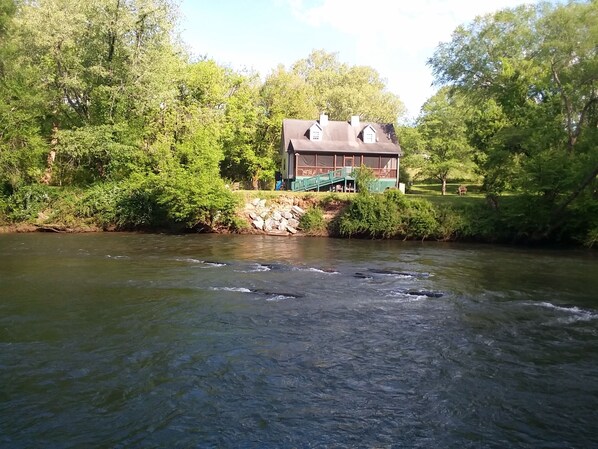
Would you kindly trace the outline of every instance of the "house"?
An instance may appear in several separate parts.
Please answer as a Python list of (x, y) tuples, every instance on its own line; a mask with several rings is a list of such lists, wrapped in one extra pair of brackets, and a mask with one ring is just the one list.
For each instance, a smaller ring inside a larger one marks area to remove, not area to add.
[(283, 120), (281, 145), (281, 171), (284, 188), (291, 190), (333, 190), (354, 191), (355, 187), (354, 169), (363, 166), (371, 168), (376, 178), (371, 191), (381, 191), (399, 186), (399, 160), (402, 154), (395, 132), (393, 124), (385, 124), (361, 122), (359, 116), (352, 116), (350, 121), (332, 121), (323, 113), (318, 120), (307, 120), (287, 119)]

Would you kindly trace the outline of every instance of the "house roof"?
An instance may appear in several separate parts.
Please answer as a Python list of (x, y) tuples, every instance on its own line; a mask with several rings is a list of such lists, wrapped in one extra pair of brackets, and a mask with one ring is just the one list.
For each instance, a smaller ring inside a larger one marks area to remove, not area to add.
[[(323, 128), (322, 141), (310, 141), (308, 130), (319, 121), (312, 120), (284, 119), (283, 124), (283, 129), (282, 133), (284, 150), (298, 152), (303, 151), (356, 153), (371, 154), (396, 154), (403, 156), (392, 124), (384, 124), (363, 122), (356, 128), (346, 121), (329, 121)], [(362, 132), (368, 125), (372, 127), (376, 133), (377, 141), (372, 143), (364, 143), (362, 139)]]

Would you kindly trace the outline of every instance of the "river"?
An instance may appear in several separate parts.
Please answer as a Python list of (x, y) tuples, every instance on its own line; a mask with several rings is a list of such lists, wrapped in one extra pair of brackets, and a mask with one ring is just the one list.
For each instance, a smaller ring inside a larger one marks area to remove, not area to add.
[(275, 448), (279, 447), (456, 448), (598, 448), (598, 256), (595, 251), (537, 249), (484, 245), (220, 235), (101, 234), (0, 234), (0, 448)]

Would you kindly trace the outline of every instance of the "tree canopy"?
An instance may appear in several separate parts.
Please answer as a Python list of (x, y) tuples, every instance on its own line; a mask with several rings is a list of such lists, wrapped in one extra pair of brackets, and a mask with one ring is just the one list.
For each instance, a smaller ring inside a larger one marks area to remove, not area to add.
[(450, 86), (466, 98), (471, 110), (467, 120), (470, 143), (476, 147), (478, 165), (485, 178), (485, 188), (496, 204), (498, 195), (508, 190), (521, 192), (535, 211), (530, 228), (546, 236), (556, 231), (575, 214), (581, 212), (597, 226), (596, 203), (596, 177), (598, 173), (598, 58), (598, 2), (590, 1), (558, 5), (544, 4), (507, 9), (478, 18), (470, 24), (458, 27), (449, 42), (441, 44), (429, 61), (438, 84)]

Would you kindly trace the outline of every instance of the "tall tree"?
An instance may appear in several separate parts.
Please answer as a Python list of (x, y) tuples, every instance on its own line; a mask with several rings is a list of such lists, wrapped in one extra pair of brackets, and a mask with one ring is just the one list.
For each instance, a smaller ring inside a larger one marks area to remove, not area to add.
[[(141, 147), (137, 141), (143, 139), (161, 105), (170, 101), (176, 93), (174, 80), (182, 61), (172, 43), (171, 32), (174, 25), (174, 7), (168, 0), (101, 0), (94, 2), (79, 0), (42, 0), (24, 3), (16, 17), (12, 39), (19, 56), (19, 69), (29, 73), (29, 81), (40, 96), (43, 114), (41, 134), (51, 142), (49, 162), (65, 163), (89, 171), (88, 181), (106, 173), (112, 158), (112, 141), (125, 138), (120, 143)], [(85, 128), (93, 135), (105, 135), (109, 140), (93, 138), (92, 141), (105, 144), (93, 155), (83, 153), (93, 150), (85, 144), (67, 147), (66, 142), (74, 143), (85, 134)], [(106, 134), (106, 126), (114, 126), (113, 138)], [(50, 183), (51, 163), (44, 179)]]
[(422, 106), (422, 113), (418, 121), (418, 129), (424, 142), (423, 151), (420, 155), (421, 159), (421, 167), (426, 174), (439, 180), (442, 186), (442, 195), (446, 195), (446, 187), (449, 179), (457, 175), (461, 177), (471, 175), (472, 168), (472, 149), (468, 142), (464, 118), (467, 112), (462, 97), (457, 94), (450, 95), (449, 89), (442, 88)]
[(272, 71), (261, 86), (259, 95), (260, 101), (260, 113), (258, 117), (258, 135), (256, 143), (259, 153), (267, 156), (274, 161), (276, 167), (280, 166), (280, 141), (282, 129), (282, 122), (285, 118), (304, 119), (317, 117), (319, 112), (313, 100), (310, 86), (299, 75), (287, 70), (281, 65)]
[(292, 72), (304, 80), (311, 90), (312, 101), (320, 112), (327, 112), (332, 120), (346, 120), (352, 115), (360, 115), (362, 119), (371, 121), (395, 123), (404, 113), (405, 109), (398, 96), (388, 91), (385, 82), (374, 68), (363, 66), (350, 66), (339, 61), (337, 55), (320, 50), (315, 50), (307, 58), (297, 61), (292, 67)]
[(40, 120), (45, 113), (43, 108), (45, 95), (34, 80), (37, 71), (22, 63), (22, 58), (13, 36), (16, 28), (15, 17), (17, 10), (16, 4), (11, 0), (0, 0), (0, 192), (10, 193), (21, 186), (41, 177), (42, 168), (42, 154), (46, 150), (44, 142), (40, 135)]
[(543, 4), (504, 10), (476, 19), (471, 25), (458, 27), (450, 42), (441, 44), (429, 62), (433, 69), (438, 83), (451, 85), (461, 89), (480, 103), (491, 101), (500, 125), (493, 130), (486, 156), (486, 175), (500, 171), (500, 166), (490, 167), (490, 163), (504, 164), (512, 174), (512, 186), (529, 195), (530, 199), (547, 211), (543, 225), (546, 233), (551, 233), (564, 222), (570, 205), (577, 199), (590, 193), (598, 175), (597, 127), (598, 121), (598, 64), (596, 43), (598, 39), (598, 5), (597, 1), (579, 2), (562, 5)]

